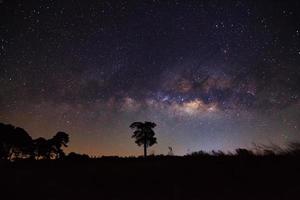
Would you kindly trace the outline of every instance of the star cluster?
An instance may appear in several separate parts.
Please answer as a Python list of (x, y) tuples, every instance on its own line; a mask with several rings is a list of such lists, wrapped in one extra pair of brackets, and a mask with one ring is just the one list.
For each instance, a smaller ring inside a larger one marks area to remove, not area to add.
[(130, 138), (129, 124), (134, 121), (153, 121), (158, 124), (157, 131), (158, 144), (152, 148), (153, 153), (166, 153), (171, 145), (177, 154), (184, 154), (190, 151), (219, 149), (227, 151), (239, 147), (251, 147), (251, 143), (266, 144), (274, 143), (282, 146), (299, 139), (300, 113), (300, 2), (296, 1), (182, 1), (178, 0), (168, 1), (96, 1), (66, 0), (22, 1), (1, 0), (0, 8), (0, 121), (23, 127), (35, 137), (42, 135), (46, 137), (59, 130), (69, 132), (71, 136), (70, 150), (97, 155), (137, 155), (140, 150), (133, 143)]

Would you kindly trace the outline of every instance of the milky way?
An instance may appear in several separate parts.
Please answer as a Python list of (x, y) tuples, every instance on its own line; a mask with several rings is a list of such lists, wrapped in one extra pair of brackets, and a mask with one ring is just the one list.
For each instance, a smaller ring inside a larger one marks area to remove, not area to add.
[(25, 128), (34, 138), (39, 136), (50, 137), (60, 130), (68, 132), (71, 138), (69, 150), (96, 155), (136, 155), (142, 153), (130, 137), (129, 123), (136, 121), (153, 121), (158, 124), (156, 129), (158, 144), (151, 148), (150, 152), (157, 154), (166, 154), (170, 145), (179, 156), (193, 151), (218, 149), (230, 151), (238, 147), (252, 148), (253, 144), (275, 144), (281, 146), (300, 139), (300, 1), (158, 1), (83, 1), (78, 0), (68, 1), (60, 0), (26, 1), (1, 0), (0, 6), (0, 121)]

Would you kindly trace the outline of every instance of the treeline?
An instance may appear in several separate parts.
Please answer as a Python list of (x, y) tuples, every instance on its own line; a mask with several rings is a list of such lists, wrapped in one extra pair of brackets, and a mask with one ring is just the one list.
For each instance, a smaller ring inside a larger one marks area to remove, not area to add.
[[(92, 158), (85, 154), (80, 154), (72, 152), (66, 155), (63, 148), (68, 146), (69, 140), (69, 135), (64, 132), (57, 132), (52, 138), (48, 139), (41, 137), (34, 139), (22, 128), (13, 126), (14, 125), (0, 123), (0, 160), (18, 160), (22, 159), (41, 160), (59, 159), (74, 160), (84, 160)], [(265, 145), (260, 146), (255, 144), (252, 150), (240, 148), (236, 149), (233, 153), (230, 152), (226, 153), (222, 151), (214, 151), (210, 152), (200, 151), (189, 153), (182, 157), (226, 157), (237, 156), (242, 157), (265, 156), (300, 156), (300, 143), (295, 142), (287, 145), (287, 148), (284, 149), (278, 146), (274, 145), (269, 146)], [(91, 157), (94, 159), (107, 159), (111, 160), (120, 159), (136, 159), (136, 157), (101, 156), (103, 157)], [(164, 154), (156, 155), (149, 155), (148, 158), (176, 157), (173, 154), (163, 155)], [(170, 146), (169, 149), (173, 150)]]
[(48, 139), (41, 137), (34, 139), (22, 128), (13, 126), (14, 125), (0, 123), (0, 159), (7, 160), (30, 159), (40, 160), (43, 159), (60, 159), (66, 156), (62, 148), (67, 146), (69, 139), (69, 135), (64, 132), (57, 132), (52, 138)]

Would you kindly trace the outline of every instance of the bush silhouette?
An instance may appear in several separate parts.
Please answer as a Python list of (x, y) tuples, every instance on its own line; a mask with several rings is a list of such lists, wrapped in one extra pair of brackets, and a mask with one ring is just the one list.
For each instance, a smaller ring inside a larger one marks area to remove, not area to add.
[(85, 154), (81, 154), (74, 152), (70, 152), (66, 157), (66, 159), (71, 160), (87, 160), (91, 158), (89, 156)]

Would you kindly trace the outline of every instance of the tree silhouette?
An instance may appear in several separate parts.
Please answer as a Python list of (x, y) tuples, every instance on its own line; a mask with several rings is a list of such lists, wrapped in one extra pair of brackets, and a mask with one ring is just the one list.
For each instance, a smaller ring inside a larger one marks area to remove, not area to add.
[(35, 158), (39, 160), (40, 159), (59, 159), (64, 157), (66, 155), (65, 154), (62, 149), (62, 147), (67, 147), (67, 143), (69, 142), (69, 135), (66, 133), (62, 132), (58, 132), (56, 135), (51, 138), (52, 139), (46, 140), (47, 139), (41, 137), (36, 139), (33, 143), (34, 143), (35, 151), (34, 149)]
[(59, 132), (49, 141), (51, 145), (51, 155), (56, 158), (61, 158), (65, 156), (65, 154), (62, 149), (63, 145), (65, 147), (67, 147), (67, 143), (69, 142), (69, 135), (67, 133), (63, 132)]
[(14, 131), (15, 127), (11, 125), (3, 124), (1, 122), (0, 127), (0, 155), (1, 159), (9, 159), (11, 150), (13, 146), (13, 139)]
[(4, 124), (0, 123), (0, 159), (5, 159), (9, 160), (21, 158), (30, 157), (32, 154), (32, 139), (30, 136), (24, 129), (7, 124)]
[(31, 137), (24, 129), (7, 124), (0, 123), (0, 159), (9, 160), (21, 159), (32, 158), (39, 160), (40, 159), (57, 159), (64, 158), (65, 154), (62, 149), (62, 147), (67, 147), (67, 143), (69, 142), (69, 135), (63, 132), (59, 132), (50, 139), (46, 139), (41, 137), (34, 140)]
[(50, 159), (51, 150), (49, 142), (45, 138), (39, 137), (41, 138), (38, 138), (33, 141), (34, 145), (34, 155), (35, 159), (39, 160), (42, 159)]
[(152, 122), (147, 122), (135, 122), (130, 125), (130, 128), (135, 130), (133, 133), (132, 138), (135, 138), (135, 143), (139, 146), (143, 145), (144, 149), (144, 157), (147, 157), (147, 149), (150, 145), (151, 146), (158, 142), (157, 141), (156, 137), (154, 137), (155, 133), (152, 129), (156, 127), (156, 124)]
[(16, 127), (14, 131), (13, 138), (13, 145), (11, 151), (11, 156), (12, 156), (16, 159), (21, 158), (25, 158), (32, 157), (32, 149), (33, 151), (32, 139), (30, 135), (22, 128)]

